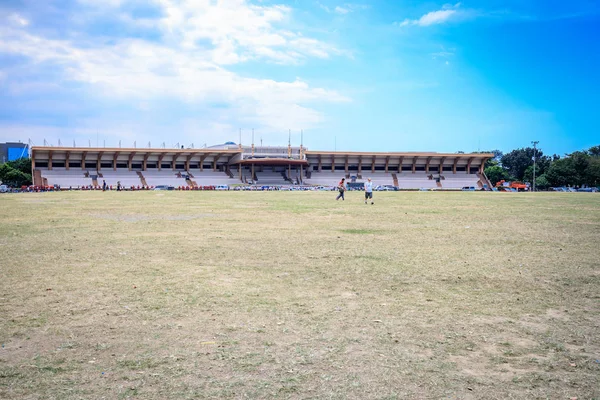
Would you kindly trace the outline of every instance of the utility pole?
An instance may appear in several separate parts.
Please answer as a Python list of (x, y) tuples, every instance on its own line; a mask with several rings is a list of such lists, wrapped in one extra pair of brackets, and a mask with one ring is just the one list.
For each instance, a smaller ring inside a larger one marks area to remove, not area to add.
[(531, 143), (533, 144), (534, 150), (534, 155), (533, 159), (534, 163), (533, 176), (533, 190), (535, 193), (536, 185), (536, 147), (539, 142), (540, 141), (532, 141)]

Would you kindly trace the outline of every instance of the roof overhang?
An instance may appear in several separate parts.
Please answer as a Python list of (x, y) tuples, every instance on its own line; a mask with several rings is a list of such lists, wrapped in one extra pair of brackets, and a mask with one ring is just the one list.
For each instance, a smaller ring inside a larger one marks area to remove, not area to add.
[(251, 165), (259, 165), (284, 166), (292, 165), (293, 166), (300, 166), (298, 165), (307, 166), (308, 162), (305, 160), (301, 160), (282, 158), (254, 158), (252, 159), (247, 159), (232, 163), (234, 164)]
[(435, 157), (458, 158), (493, 158), (495, 154), (489, 153), (447, 153), (425, 152), (366, 152), (344, 151), (305, 151), (306, 156), (327, 156), (329, 157), (334, 156), (338, 157), (353, 156), (361, 156), (370, 157), (374, 156), (379, 157), (417, 157), (422, 158)]

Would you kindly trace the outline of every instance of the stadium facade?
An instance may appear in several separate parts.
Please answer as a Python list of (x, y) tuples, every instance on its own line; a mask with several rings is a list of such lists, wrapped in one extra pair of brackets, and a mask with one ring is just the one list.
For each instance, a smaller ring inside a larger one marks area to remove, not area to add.
[(302, 146), (243, 146), (229, 142), (225, 144), (200, 149), (186, 148), (123, 148), (45, 147), (35, 146), (31, 148), (34, 185), (60, 185), (64, 187), (97, 186), (103, 181), (112, 186), (118, 182), (127, 187), (167, 185), (188, 187), (242, 184), (269, 185), (335, 185), (340, 178), (344, 176), (357, 182), (371, 178), (378, 185), (396, 186), (402, 189), (434, 188), (443, 189), (454, 189), (464, 187), (482, 188), (490, 185), (483, 171), (485, 162), (494, 156), (489, 153), (379, 152), (311, 151)]

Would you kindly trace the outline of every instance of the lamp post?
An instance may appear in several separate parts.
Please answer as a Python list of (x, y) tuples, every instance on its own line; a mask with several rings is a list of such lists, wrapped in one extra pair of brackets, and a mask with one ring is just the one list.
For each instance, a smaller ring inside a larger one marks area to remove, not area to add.
[(533, 159), (534, 163), (533, 176), (533, 190), (535, 193), (536, 184), (535, 186), (536, 172), (536, 147), (539, 142), (540, 141), (532, 141), (531, 143), (533, 144), (534, 150), (534, 155)]

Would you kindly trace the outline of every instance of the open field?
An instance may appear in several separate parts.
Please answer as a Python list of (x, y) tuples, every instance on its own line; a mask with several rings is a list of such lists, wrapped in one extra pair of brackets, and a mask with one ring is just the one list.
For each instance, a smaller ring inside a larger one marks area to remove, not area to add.
[(375, 206), (364, 205), (361, 193), (348, 193), (346, 202), (334, 202), (335, 192), (85, 192), (0, 195), (0, 398), (5, 399), (190, 399), (194, 398), (517, 399), (600, 399), (600, 195), (584, 193), (527, 194), (499, 193), (375, 193)]

